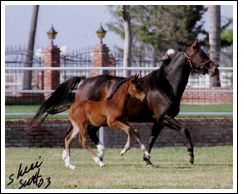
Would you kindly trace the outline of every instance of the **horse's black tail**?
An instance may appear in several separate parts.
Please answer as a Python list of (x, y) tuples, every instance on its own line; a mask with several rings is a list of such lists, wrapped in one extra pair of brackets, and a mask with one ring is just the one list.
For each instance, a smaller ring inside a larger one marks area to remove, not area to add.
[(26, 127), (27, 132), (28, 131), (32, 131), (33, 129), (34, 128), (38, 126), (45, 120), (49, 113), (50, 114), (56, 114), (60, 112), (62, 112), (66, 110), (70, 107), (70, 105), (66, 105), (66, 106), (60, 108), (59, 106), (60, 106), (66, 103), (72, 104), (74, 102), (74, 98), (71, 94), (73, 90), (77, 87), (81, 80), (83, 80), (87, 77), (81, 76), (83, 77), (73, 77), (64, 82), (60, 84), (47, 100), (40, 106), (35, 115), (31, 118)]

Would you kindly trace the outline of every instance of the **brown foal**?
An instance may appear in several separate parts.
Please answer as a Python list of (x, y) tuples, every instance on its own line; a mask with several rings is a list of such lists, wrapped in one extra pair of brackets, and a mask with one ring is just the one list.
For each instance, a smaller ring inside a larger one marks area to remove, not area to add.
[(128, 134), (127, 142), (124, 148), (121, 152), (122, 156), (126, 151), (130, 149), (131, 143), (131, 135), (135, 136), (141, 147), (145, 155), (149, 158), (151, 158), (144, 144), (142, 144), (140, 138), (139, 133), (130, 126), (127, 121), (128, 119), (128, 115), (126, 115), (126, 105), (130, 96), (134, 97), (142, 101), (146, 100), (146, 94), (142, 90), (137, 80), (139, 76), (137, 73), (136, 75), (130, 78), (125, 80), (120, 84), (119, 84), (112, 97), (106, 100), (102, 101), (96, 101), (84, 100), (75, 102), (70, 108), (68, 113), (73, 127), (73, 129), (69, 135), (65, 139), (65, 149), (63, 153), (63, 158), (65, 161), (65, 166), (69, 166), (72, 170), (76, 167), (70, 163), (70, 145), (73, 139), (79, 134), (79, 141), (82, 146), (90, 153), (95, 162), (99, 164), (101, 168), (106, 166), (104, 164), (101, 160), (103, 159), (103, 151), (97, 155), (94, 153), (87, 143), (86, 132), (87, 126), (91, 124), (98, 127), (105, 126), (116, 128), (123, 130)]

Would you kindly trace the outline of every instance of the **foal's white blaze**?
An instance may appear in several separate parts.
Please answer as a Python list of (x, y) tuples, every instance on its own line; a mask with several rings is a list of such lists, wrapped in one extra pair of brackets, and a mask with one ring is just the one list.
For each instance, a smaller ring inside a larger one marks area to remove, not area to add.
[(96, 157), (95, 156), (94, 161), (100, 165), (100, 167), (105, 167), (105, 164), (102, 162), (101, 161), (99, 158), (100, 157)]
[(104, 157), (104, 152), (105, 148), (102, 144), (98, 144), (97, 147), (99, 153), (98, 155), (102, 160)]

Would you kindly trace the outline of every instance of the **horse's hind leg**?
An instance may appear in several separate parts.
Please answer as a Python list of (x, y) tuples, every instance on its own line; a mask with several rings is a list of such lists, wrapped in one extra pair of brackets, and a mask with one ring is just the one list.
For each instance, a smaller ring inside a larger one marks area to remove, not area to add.
[(99, 129), (99, 127), (94, 127), (96, 126), (89, 125), (87, 129), (87, 133), (90, 137), (91, 139), (95, 144), (98, 150), (98, 154), (97, 156), (101, 159), (99, 160), (103, 161), (105, 148), (99, 140), (99, 138), (98, 138), (96, 133)]
[(87, 143), (86, 132), (84, 126), (85, 125), (80, 125), (79, 129), (80, 133), (80, 136), (79, 141), (82, 146), (88, 151), (94, 160), (95, 162), (99, 164), (101, 168), (105, 167), (105, 165), (96, 154), (95, 154)]
[(65, 161), (65, 166), (67, 166), (71, 168), (72, 169), (76, 168), (75, 167), (75, 166), (71, 164), (70, 159), (70, 145), (72, 142), (77, 136), (79, 132), (79, 129), (75, 123), (71, 123), (73, 124), (73, 129), (65, 139), (65, 148), (63, 152), (63, 155), (62, 156)]
[(190, 163), (194, 164), (194, 160), (193, 147), (190, 136), (190, 134), (187, 128), (181, 125), (178, 121), (171, 117), (166, 115), (163, 120), (163, 124), (169, 127), (170, 128), (175, 130), (181, 132), (181, 133), (186, 139), (187, 147), (189, 154), (189, 156), (187, 157)]

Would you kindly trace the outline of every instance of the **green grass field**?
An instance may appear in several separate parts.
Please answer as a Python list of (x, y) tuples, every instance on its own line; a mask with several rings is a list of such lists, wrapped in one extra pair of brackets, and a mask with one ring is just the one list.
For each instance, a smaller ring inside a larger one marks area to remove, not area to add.
[[(29, 166), (33, 163), (44, 161), (40, 167), (40, 174), (44, 180), (43, 185), (39, 188), (44, 188), (47, 184), (47, 177), (50, 177), (51, 184), (48, 187), (48, 189), (129, 189), (133, 188), (142, 189), (233, 189), (233, 146), (222, 146), (220, 147), (195, 147), (195, 164), (192, 165), (186, 160), (187, 152), (185, 147), (156, 148), (151, 151), (151, 160), (154, 164), (154, 167), (146, 167), (142, 159), (142, 152), (138, 149), (131, 149), (123, 156), (119, 156), (121, 149), (106, 149), (104, 162), (107, 168), (100, 168), (91, 158), (88, 152), (84, 149), (71, 149), (71, 161), (77, 168), (73, 170), (64, 166), (64, 162), (61, 157), (62, 153), (62, 149), (56, 148), (5, 148), (5, 189), (17, 189), (20, 185), (19, 181), (22, 177), (26, 181), (37, 172), (36, 168), (17, 180), (16, 179), (20, 163), (22, 163), (22, 170), (25, 166)], [(37, 185), (32, 185), (24, 187), (27, 189), (36, 189)], [(13, 181), (10, 185), (6, 185), (10, 182), (9, 176), (13, 173)]]
[[(180, 107), (180, 111), (183, 112), (233, 112), (233, 104), (214, 104), (212, 105), (181, 105)], [(41, 105), (6, 105), (5, 108), (5, 112), (8, 113), (35, 113), (40, 106)], [(210, 115), (201, 115), (189, 116), (185, 116), (181, 115), (183, 116), (177, 116), (177, 118), (204, 118), (219, 117), (223, 117), (232, 118), (232, 115), (222, 115), (218, 116)], [(29, 118), (32, 116), (26, 116), (22, 115), (24, 116), (6, 116), (5, 119), (22, 119)], [(52, 119), (68, 119), (68, 116), (64, 116), (60, 115), (61, 116), (56, 115), (54, 116), (50, 116), (47, 118)]]

